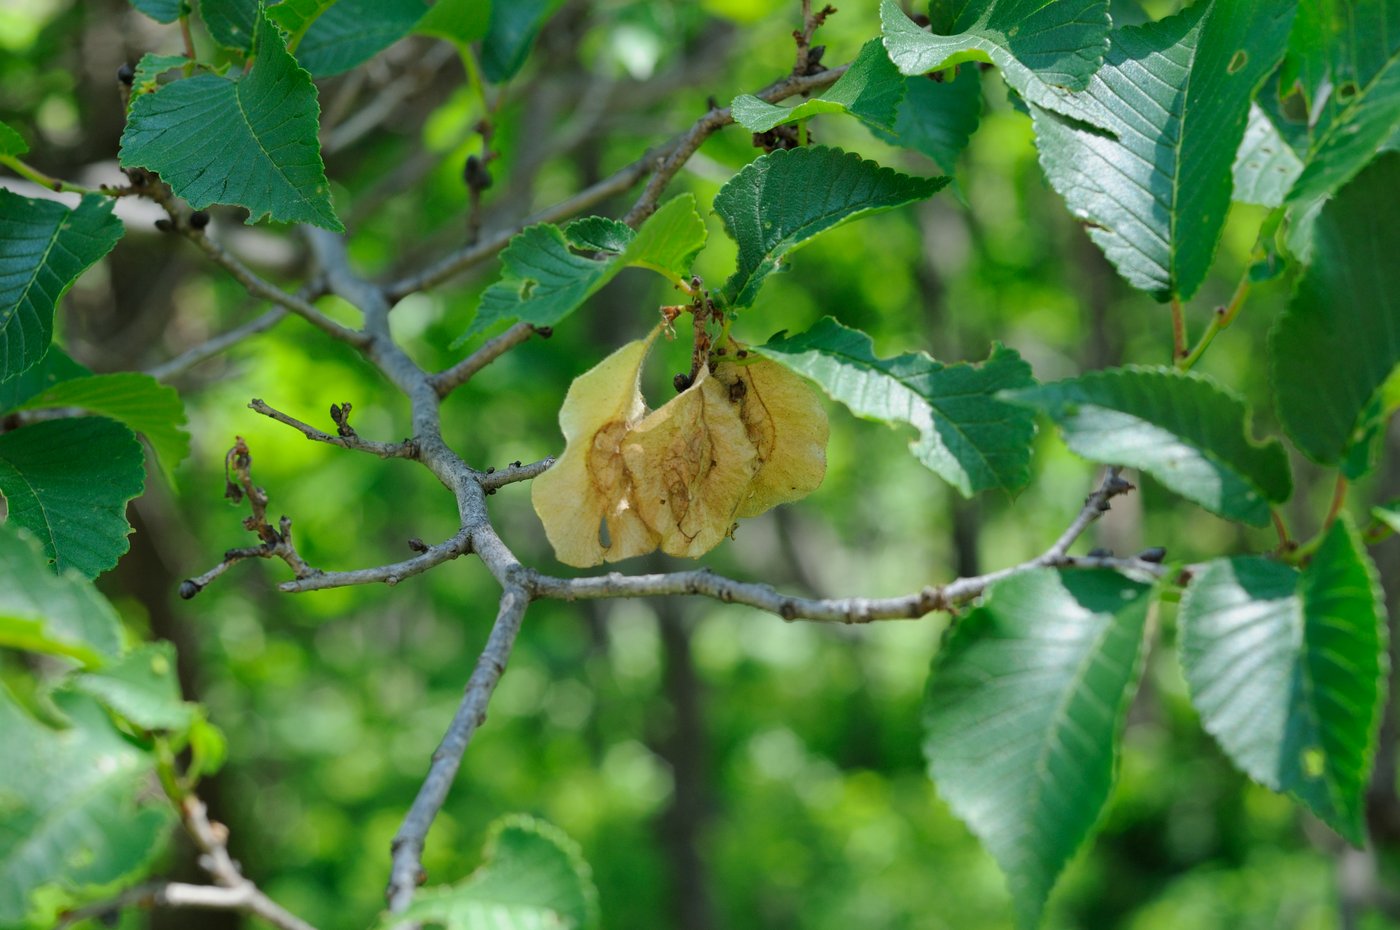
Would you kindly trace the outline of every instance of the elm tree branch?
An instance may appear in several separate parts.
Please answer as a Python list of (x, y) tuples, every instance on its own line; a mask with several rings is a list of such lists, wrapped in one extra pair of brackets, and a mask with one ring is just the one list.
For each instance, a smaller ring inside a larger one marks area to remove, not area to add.
[[(146, 369), (146, 373), (159, 380), (167, 381), (220, 354), (242, 341), (271, 329), (287, 317), (289, 311), (281, 305), (273, 307), (254, 319), (235, 328), (219, 334), (199, 344), (164, 362)], [(305, 300), (307, 295), (303, 292), (300, 296)]]
[(488, 469), (479, 479), (480, 486), (489, 494), (501, 487), (514, 483), (532, 479), (541, 474), (554, 464), (556, 458), (551, 456), (536, 462), (523, 465), (518, 461), (505, 468), (497, 470)]
[(62, 914), (57, 924), (58, 930), (89, 920), (109, 918), (130, 907), (236, 911), (261, 917), (282, 930), (291, 930), (310, 926), (291, 915), (267, 907), (264, 895), (250, 882), (237, 887), (170, 882), (161, 884), (150, 884), (131, 889), (107, 901), (71, 910)]
[(454, 389), (464, 384), (473, 376), (507, 351), (530, 338), (538, 330), (529, 323), (518, 322), (499, 335), (489, 340), (473, 353), (449, 368), (430, 377), (429, 381), (440, 397), (445, 397)]
[(433, 755), (428, 774), (391, 844), (392, 858), (391, 874), (386, 894), (390, 911), (399, 913), (407, 907), (416, 888), (423, 880), (421, 857), (426, 836), (450, 789), (467, 746), (475, 732), (485, 722), (487, 706), (504, 670), (522, 623), (530, 596), (520, 587), (508, 586), (502, 592), (498, 613), (485, 647), (466, 686), (464, 696), (439, 746)]
[(325, 432), (272, 407), (259, 398), (253, 398), (247, 406), (256, 412), (298, 430), (309, 440), (316, 441), (347, 449), (364, 452), (383, 458), (414, 458), (417, 454), (416, 446), (411, 439), (395, 442), (384, 442), (365, 439), (354, 433), (336, 435)]

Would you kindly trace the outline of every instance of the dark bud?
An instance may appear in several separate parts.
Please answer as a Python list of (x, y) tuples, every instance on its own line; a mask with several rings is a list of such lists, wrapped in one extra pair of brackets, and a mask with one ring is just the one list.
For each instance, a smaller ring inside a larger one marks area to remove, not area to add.
[(175, 226), (169, 218), (160, 218), (155, 221), (155, 227), (162, 232), (171, 232), (175, 230)]
[(133, 84), (135, 73), (135, 69), (133, 65), (128, 62), (120, 66), (116, 74), (117, 80), (124, 85), (129, 86)]
[(516, 460), (511, 463), (511, 468), (519, 468), (523, 466), (521, 460)]
[(1159, 564), (1163, 562), (1166, 556), (1166, 549), (1163, 547), (1152, 547), (1142, 551), (1137, 556), (1139, 560)]
[(428, 551), (428, 546), (419, 537), (413, 537), (408, 540), (408, 545), (411, 550), (418, 553), (422, 553)]
[(683, 392), (689, 388), (693, 382), (692, 377), (686, 373), (677, 373), (673, 378), (673, 386), (678, 393)]
[(330, 417), (333, 422), (339, 423), (341, 419), (342, 413), (340, 405), (334, 403), (330, 405), (329, 412)]
[(535, 332), (540, 338), (547, 339), (553, 335), (553, 330), (551, 326), (542, 326), (533, 328)]
[(1110, 497), (1126, 493), (1134, 489), (1135, 485), (1120, 476), (1114, 476), (1107, 481), (1106, 486), (1107, 493)]
[(126, 169), (126, 173), (133, 187), (138, 188), (145, 187), (149, 182), (149, 176), (148, 172), (140, 168)]
[(493, 179), (483, 159), (476, 155), (469, 155), (466, 161), (464, 172), (464, 180), (469, 189), (475, 191), (485, 191), (493, 185)]
[(1087, 553), (1088, 557), (1093, 558), (1109, 558), (1113, 557), (1113, 552), (1109, 549), (1101, 547), (1095, 547)]
[(243, 495), (243, 491), (238, 485), (231, 481), (227, 482), (224, 497), (236, 504), (242, 501)]
[(488, 466), (486, 469), (486, 474), (493, 474), (496, 470), (494, 466)]
[(741, 350), (736, 353), (737, 357), (741, 359), (746, 358), (748, 354), (747, 350)]
[(493, 487), (484, 492), (488, 495), (495, 495), (498, 489)]
[(723, 356), (727, 354), (727, 351), (725, 347), (720, 347), (716, 349), (716, 356)]
[(911, 18), (914, 23), (922, 28), (928, 27), (931, 22), (930, 18), (926, 15), (922, 14), (916, 14)]
[(178, 592), (180, 597), (185, 600), (193, 599), (202, 589), (201, 585), (191, 579), (185, 579), (179, 586)]
[(190, 216), (188, 221), (191, 228), (198, 230), (206, 229), (210, 221), (210, 215), (207, 211), (201, 210), (196, 210)]
[(824, 45), (811, 46), (807, 54), (808, 67), (809, 73), (821, 70), (820, 63), (826, 50)]

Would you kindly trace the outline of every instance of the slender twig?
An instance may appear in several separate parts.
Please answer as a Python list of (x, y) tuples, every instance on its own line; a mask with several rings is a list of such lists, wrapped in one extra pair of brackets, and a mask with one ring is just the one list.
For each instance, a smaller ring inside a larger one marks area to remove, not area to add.
[(190, 228), (187, 224), (179, 223), (179, 230), (217, 264), (226, 269), (250, 294), (280, 306), (300, 316), (337, 340), (362, 348), (368, 344), (368, 338), (363, 332), (348, 328), (332, 320), (306, 300), (285, 291), (260, 277), (235, 256), (201, 230)]
[(171, 882), (137, 886), (109, 900), (67, 911), (60, 916), (56, 928), (61, 930), (87, 920), (108, 918), (129, 907), (236, 911), (262, 917), (277, 927), (287, 929), (310, 926), (289, 914), (268, 908), (265, 903), (266, 899), (251, 882), (236, 887)]
[(159, 380), (169, 380), (218, 355), (244, 340), (271, 329), (288, 316), (288, 310), (282, 306), (274, 306), (258, 317), (229, 331), (219, 334), (167, 361), (146, 369), (146, 373)]
[(365, 439), (354, 433), (336, 435), (327, 433), (270, 406), (260, 399), (254, 397), (247, 406), (258, 413), (292, 427), (300, 432), (309, 440), (325, 443), (343, 448), (369, 453), (384, 458), (414, 458), (418, 455), (416, 445), (410, 438), (399, 442), (384, 442)]
[(105, 189), (99, 190), (85, 187), (50, 176), (14, 156), (0, 155), (0, 164), (10, 169), (19, 175), (50, 190), (66, 193), (116, 195), (115, 189)]
[(1332, 500), (1323, 524), (1323, 530), (1329, 529), (1341, 512), (1347, 499), (1349, 483), (1345, 474), (1339, 472), (1336, 479)]
[(1185, 371), (1192, 368), (1212, 343), (1216, 336), (1230, 325), (1238, 314), (1249, 292), (1250, 280), (1248, 270), (1239, 281), (1230, 301), (1227, 305), (1217, 307), (1210, 322), (1195, 346), (1183, 357), (1177, 359), (1177, 366)]
[(497, 470), (488, 469), (479, 479), (480, 486), (489, 494), (499, 488), (510, 484), (535, 478), (554, 464), (556, 458), (551, 456), (539, 461), (523, 465), (518, 461), (505, 468)]
[(429, 547), (413, 558), (387, 565), (357, 570), (321, 572), (279, 584), (279, 590), (285, 593), (298, 593), (367, 584), (382, 584), (393, 586), (405, 579), (419, 574), (471, 551), (471, 533), (462, 529), (448, 540)]
[(538, 330), (530, 324), (521, 322), (513, 325), (504, 332), (488, 341), (469, 356), (447, 369), (432, 376), (428, 379), (440, 397), (444, 397), (456, 388), (464, 384), (478, 372), (513, 347), (525, 341)]
[(433, 755), (429, 771), (406, 817), (393, 839), (391, 875), (386, 893), (390, 911), (401, 912), (407, 907), (417, 886), (427, 879), (420, 862), (427, 832), (446, 799), (466, 748), (475, 732), (485, 720), (489, 701), (503, 673), (521, 625), (529, 597), (523, 590), (508, 586), (502, 593), (497, 615), (486, 645), (467, 684), (464, 696), (443, 739)]

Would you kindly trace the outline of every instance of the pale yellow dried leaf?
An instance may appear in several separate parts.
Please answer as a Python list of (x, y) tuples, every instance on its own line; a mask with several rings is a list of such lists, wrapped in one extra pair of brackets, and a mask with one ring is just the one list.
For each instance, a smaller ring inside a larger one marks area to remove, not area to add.
[(708, 551), (726, 537), (758, 464), (754, 447), (726, 388), (711, 376), (707, 368), (702, 370), (691, 387), (635, 425), (623, 446), (623, 457), (631, 477), (633, 503), (647, 524), (659, 534), (662, 551), (675, 556), (696, 557)]
[(781, 364), (765, 359), (746, 364), (720, 363), (714, 377), (725, 386), (730, 397), (737, 401), (740, 416), (757, 454), (758, 469), (735, 515), (741, 518), (753, 517), (779, 504), (798, 500), (815, 490), (824, 479), (829, 426), (823, 402), (806, 381)]
[[(660, 539), (640, 518), (628, 501), (629, 480), (620, 448), (631, 426), (645, 415), (645, 404), (639, 389), (640, 370), (659, 328), (646, 337), (623, 346), (573, 382), (560, 411), (560, 425), (566, 441), (565, 450), (551, 468), (534, 480), (531, 497), (558, 560), (580, 568), (651, 552)], [(599, 528), (606, 523), (606, 535)]]

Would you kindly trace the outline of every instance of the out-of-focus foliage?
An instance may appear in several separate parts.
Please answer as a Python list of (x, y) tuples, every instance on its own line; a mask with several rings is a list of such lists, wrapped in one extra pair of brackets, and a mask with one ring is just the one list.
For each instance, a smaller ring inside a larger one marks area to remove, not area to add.
[[(489, 825), (505, 812), (532, 811), (576, 837), (593, 869), (604, 927), (678, 926), (687, 906), (722, 928), (942, 927), (985, 930), (1007, 926), (1007, 894), (994, 860), (933, 792), (920, 751), (923, 686), (944, 620), (849, 629), (784, 624), (746, 609), (700, 601), (533, 604), (508, 672), (429, 841), (424, 863), (436, 884), (464, 880), (479, 864)], [(207, 786), (215, 815), (230, 824), (234, 855), (270, 895), (321, 926), (368, 926), (379, 912), (390, 838), (414, 794), (487, 633), (497, 588), (480, 564), (466, 558), (396, 586), (279, 596), (280, 564), (244, 564), (188, 603), (173, 599), (175, 585), (251, 539), (223, 497), (223, 453), (242, 434), (275, 512), (291, 515), (302, 554), (322, 568), (370, 565), (405, 557), (410, 536), (435, 542), (457, 530), (452, 499), (421, 470), (315, 444), (245, 408), (252, 395), (315, 423), (329, 404), (353, 400), (358, 431), (387, 440), (408, 432), (404, 402), (348, 349), (293, 318), (195, 370), (183, 380), (193, 454), (178, 470), (179, 496), (159, 485), (137, 506), (137, 547), (104, 582), (130, 635), (175, 639), (186, 689), (228, 733), (229, 763)], [(809, 121), (808, 133), (916, 175), (953, 174), (953, 187), (933, 200), (829, 232), (792, 255), (735, 325), (734, 336), (757, 346), (781, 329), (802, 334), (830, 311), (873, 335), (878, 359), (922, 350), (949, 364), (986, 358), (994, 340), (1016, 347), (1042, 383), (1077, 375), (1086, 367), (1166, 361), (1172, 340), (1167, 309), (1121, 282), (1040, 172), (1030, 120), (1008, 101), (1002, 78), (967, 61), (947, 86), (981, 91), (981, 126), (954, 165), (888, 147), (840, 114)], [(1142, 689), (1127, 715), (1122, 766), (1095, 843), (1070, 862), (1047, 914), (1047, 927), (1332, 928), (1336, 921), (1335, 841), (1287, 800), (1249, 783), (1203, 731), (1170, 648), (1146, 655)], [(484, 194), (489, 216), (503, 228), (607, 175), (720, 102), (763, 86), (791, 67), (794, 3), (600, 1), (567, 3), (548, 21), (505, 22), (526, 54), (481, 64), (493, 81), (518, 69), (493, 115), (496, 183)], [(899, 594), (935, 580), (1015, 563), (1044, 549), (1077, 512), (1096, 472), (1048, 429), (1030, 441), (1037, 477), (1015, 502), (994, 493), (969, 504), (906, 452), (909, 435), (832, 408), (827, 479), (806, 501), (748, 521), (706, 560), (714, 569), (826, 594)], [(467, 202), (461, 164), (483, 146), (473, 127), (493, 107), (467, 66), (424, 38), (389, 47), (357, 91), (354, 73), (320, 81), (323, 112), (347, 99), (325, 141), (327, 171), (360, 268), (390, 278), (461, 244)], [(121, 4), (40, 0), (0, 9), (0, 120), (25, 127), (35, 161), (64, 176), (111, 170), (124, 119), (114, 71), (148, 52), (177, 53), (181, 38)], [(57, 328), (76, 358), (100, 371), (154, 364), (259, 312), (241, 287), (133, 211), (128, 238), (65, 298)], [(669, 281), (628, 273), (611, 282), (548, 340), (533, 339), (502, 358), (446, 403), (444, 432), (472, 463), (499, 465), (559, 453), (558, 410), (572, 379), (655, 324), (657, 306), (677, 300)], [(1240, 545), (1265, 550), (1274, 538), (1191, 508), (1147, 476), (1137, 496), (1117, 501), (1096, 542), (1124, 554), (1157, 544), (1185, 563)], [(1264, 343), (1295, 282), (1288, 275), (1256, 284), (1245, 311), (1198, 366), (1268, 415)], [(499, 266), (487, 263), (441, 291), (411, 296), (392, 312), (393, 329), (422, 364), (444, 368)], [(1262, 209), (1235, 204), (1224, 218), (1218, 255), (1186, 314), (1197, 332), (1251, 264)], [(710, 140), (672, 188), (706, 205), (755, 153), (748, 132), (732, 128)], [(214, 228), (269, 277), (292, 281), (302, 259), (298, 241), (240, 228), (241, 212), (215, 210)], [(557, 569), (524, 487), (512, 484), (490, 500), (500, 528), (528, 563)], [(822, 27), (826, 63), (848, 62), (880, 27), (872, 11), (850, 7)], [(1298, 490), (1285, 515), (1309, 531), (1332, 488), (1295, 455)], [(701, 209), (711, 235), (697, 272), (714, 287), (736, 268), (721, 219)], [(660, 407), (689, 347), (661, 343), (643, 392)], [(354, 136), (350, 113), (402, 93), (377, 131)], [(1173, 4), (1113, 2), (1115, 23), (1172, 13)], [(1170, 645), (1177, 617), (1167, 604), (1152, 619)], [(0, 679), (21, 692), (18, 661), (4, 653)], [(1360, 918), (1369, 930), (1400, 926), (1374, 910)], [(619, 217), (632, 202), (624, 195), (595, 209)], [(1384, 473), (1355, 489), (1399, 491)], [(657, 555), (628, 569), (687, 565)], [(1400, 865), (1386, 852), (1377, 865), (1390, 878)], [(1104, 48), (1096, 26), (1082, 48)]]

